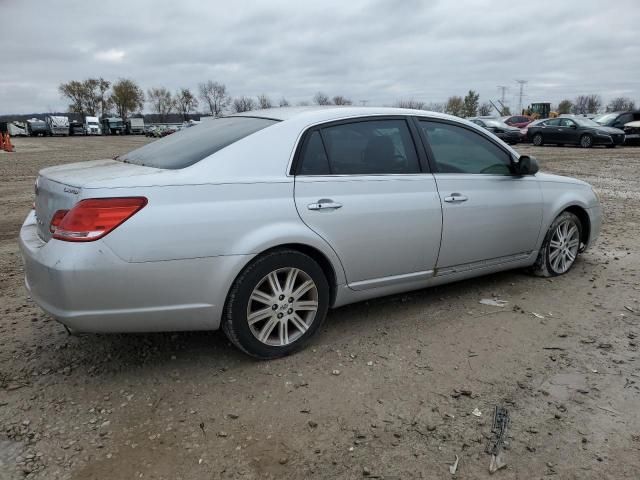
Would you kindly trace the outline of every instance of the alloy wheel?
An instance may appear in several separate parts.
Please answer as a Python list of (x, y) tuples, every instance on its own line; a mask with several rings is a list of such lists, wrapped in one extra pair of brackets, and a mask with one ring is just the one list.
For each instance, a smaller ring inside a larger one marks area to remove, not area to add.
[(294, 342), (304, 335), (315, 319), (318, 308), (318, 289), (312, 278), (305, 271), (291, 267), (274, 270), (261, 279), (251, 293), (247, 307), (247, 322), (254, 337), (264, 344), (272, 346), (285, 346)]
[(549, 245), (549, 252), (548, 257), (550, 266), (556, 274), (562, 274), (569, 270), (576, 258), (580, 243), (580, 232), (578, 227), (572, 220), (565, 220), (557, 226), (552, 235)]
[(533, 137), (533, 144), (536, 146), (541, 146), (543, 142), (543, 140), (542, 135), (538, 134)]
[(583, 148), (587, 148), (591, 147), (592, 143), (592, 139), (589, 135), (585, 135), (580, 139), (580, 143)]

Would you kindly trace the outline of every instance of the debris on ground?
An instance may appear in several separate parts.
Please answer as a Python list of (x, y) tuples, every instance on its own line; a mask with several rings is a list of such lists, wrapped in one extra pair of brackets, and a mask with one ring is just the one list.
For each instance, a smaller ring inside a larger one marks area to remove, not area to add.
[(499, 406), (495, 406), (492, 427), (491, 431), (492, 435), (486, 448), (485, 452), (491, 455), (491, 460), (489, 468), (489, 473), (494, 473), (498, 470), (505, 467), (506, 463), (502, 456), (502, 449), (504, 445), (510, 420), (509, 414), (506, 408)]
[(472, 412), (472, 416), (473, 415), (477, 417), (478, 417), (482, 416), (482, 412), (476, 407)]
[(481, 299), (478, 303), (485, 305), (499, 307), (503, 307), (508, 304), (508, 301), (497, 299), (493, 298), (495, 299)]
[(455, 475), (458, 467), (459, 461), (459, 456), (457, 455), (455, 455), (455, 460), (453, 464), (449, 466), (449, 470), (452, 475)]

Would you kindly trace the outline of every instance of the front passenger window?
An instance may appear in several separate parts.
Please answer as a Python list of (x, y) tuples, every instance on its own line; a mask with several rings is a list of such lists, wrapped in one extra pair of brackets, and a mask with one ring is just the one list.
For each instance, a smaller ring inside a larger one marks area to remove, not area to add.
[(444, 123), (420, 120), (420, 124), (433, 153), (438, 173), (492, 174), (503, 175), (511, 175), (511, 160), (509, 154), (493, 143), (479, 134), (462, 127)]

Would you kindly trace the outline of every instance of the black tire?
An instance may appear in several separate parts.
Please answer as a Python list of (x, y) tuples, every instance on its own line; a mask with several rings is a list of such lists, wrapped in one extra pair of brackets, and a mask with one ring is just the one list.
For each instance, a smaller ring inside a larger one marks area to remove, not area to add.
[[(222, 328), (230, 341), (241, 350), (249, 355), (262, 360), (272, 359), (288, 355), (302, 348), (325, 321), (329, 305), (330, 291), (327, 279), (321, 267), (311, 257), (294, 250), (284, 249), (269, 252), (258, 257), (242, 271), (235, 281), (227, 297), (222, 322)], [(266, 276), (273, 272), (285, 268), (296, 268), (308, 275), (315, 284), (317, 295), (317, 310), (307, 329), (299, 338), (284, 346), (269, 345), (258, 339), (252, 331), (247, 318), (247, 313), (251, 296), (254, 290)]]
[(580, 146), (583, 148), (591, 148), (593, 145), (593, 137), (589, 134), (585, 134), (580, 137)]
[(543, 137), (541, 133), (536, 133), (532, 138), (532, 144), (535, 146), (542, 146), (544, 145), (544, 141)]
[[(558, 216), (550, 226), (546, 234), (536, 261), (530, 270), (532, 274), (542, 277), (551, 277), (561, 275), (567, 273), (575, 263), (575, 259), (571, 264), (568, 269), (562, 272), (555, 270), (550, 259), (550, 244), (553, 235), (558, 226), (567, 221), (577, 226), (579, 242), (581, 242), (583, 227), (579, 218), (573, 213), (565, 211)], [(579, 243), (576, 258), (581, 248), (581, 244)]]
[(558, 143), (557, 146), (560, 147), (564, 147), (564, 144), (562, 143)]

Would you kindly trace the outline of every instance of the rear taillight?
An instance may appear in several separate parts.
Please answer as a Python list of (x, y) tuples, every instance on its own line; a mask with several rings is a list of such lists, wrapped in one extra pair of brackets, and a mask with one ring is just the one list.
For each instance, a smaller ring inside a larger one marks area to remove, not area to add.
[(70, 211), (68, 210), (59, 210), (54, 213), (54, 214), (51, 221), (49, 229), (52, 234), (56, 231), (65, 215)]
[[(122, 197), (118, 198), (110, 198), (88, 199), (79, 202), (70, 210), (63, 215), (59, 210), (54, 215), (50, 228), (53, 234), (53, 238), (66, 241), (79, 242), (93, 241), (103, 237), (116, 228), (144, 207), (147, 203), (147, 199), (143, 197)], [(54, 226), (53, 221), (58, 214), (62, 215), (57, 225)]]

